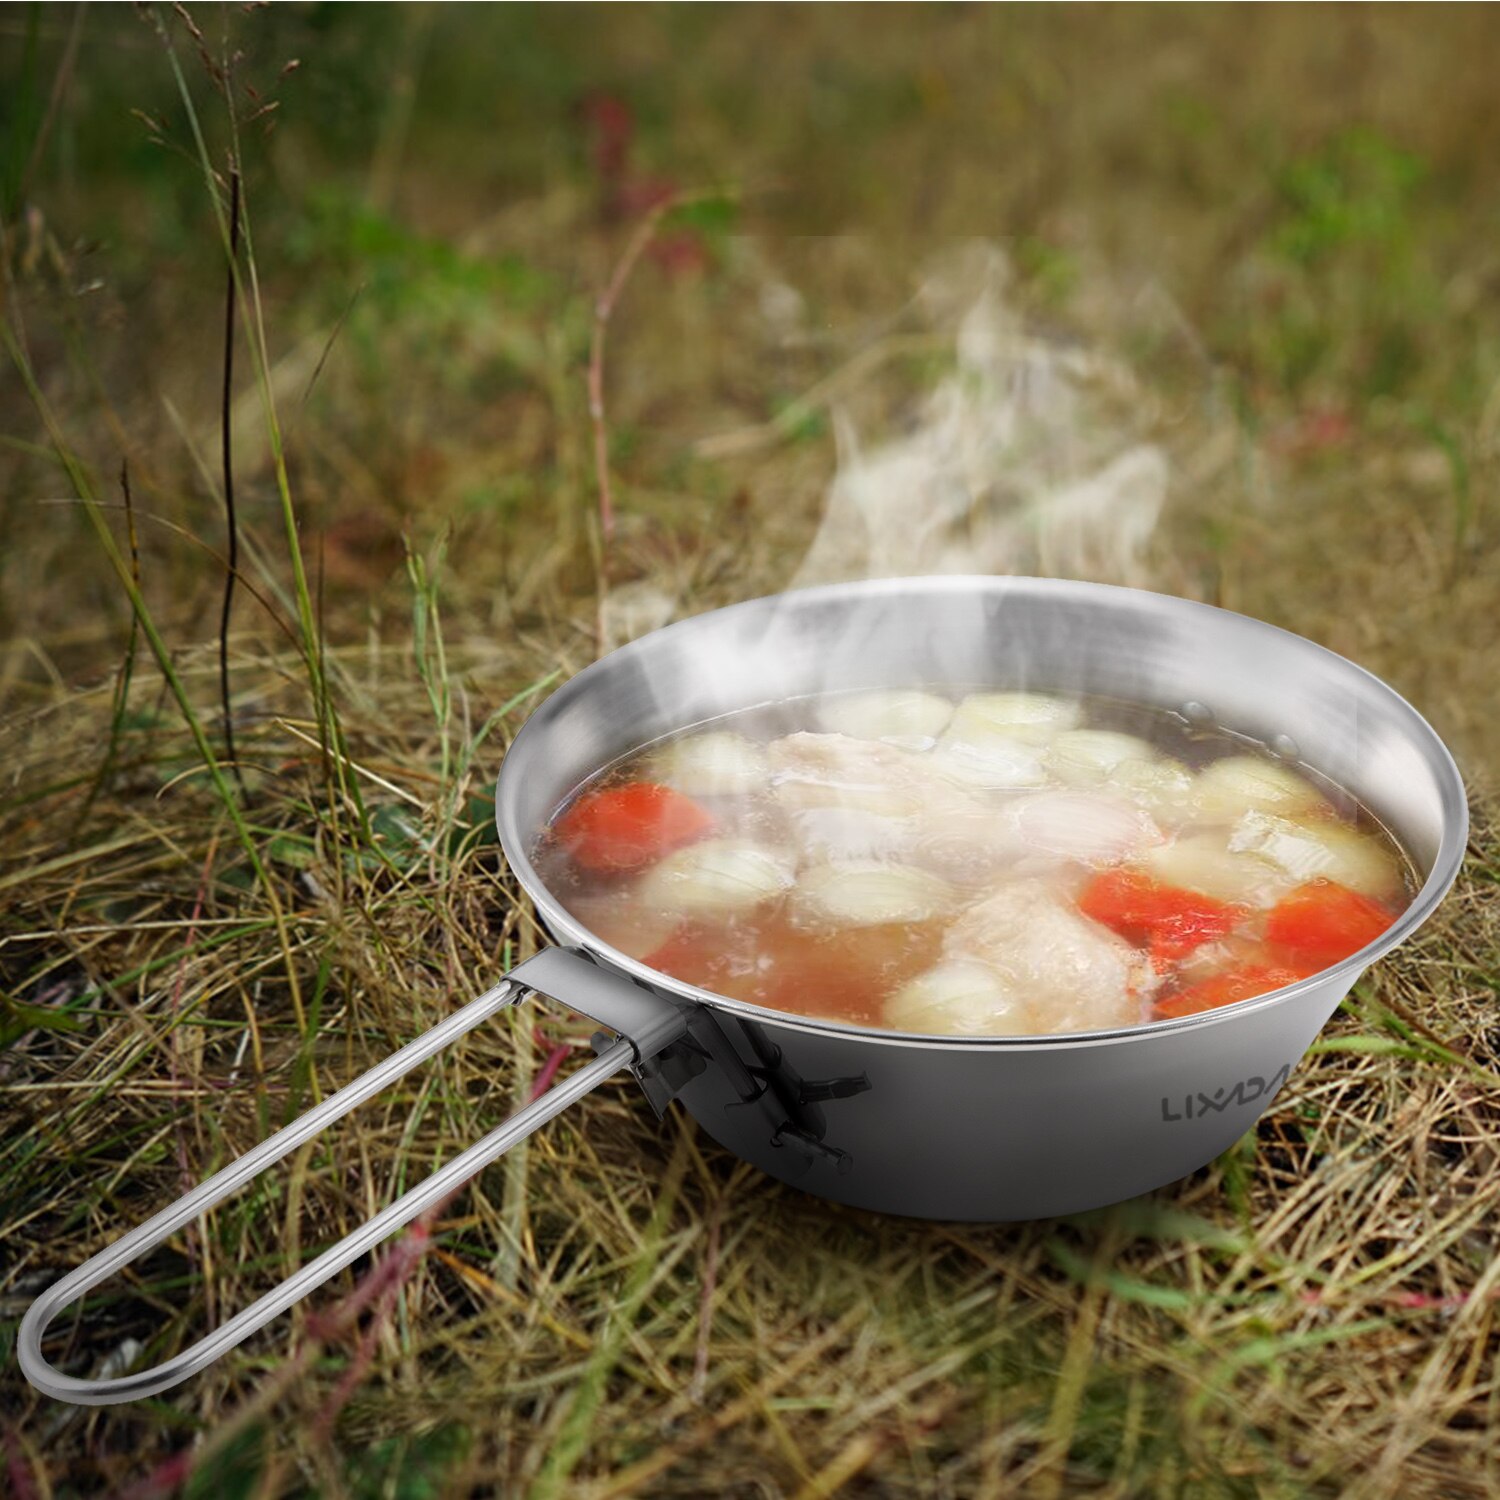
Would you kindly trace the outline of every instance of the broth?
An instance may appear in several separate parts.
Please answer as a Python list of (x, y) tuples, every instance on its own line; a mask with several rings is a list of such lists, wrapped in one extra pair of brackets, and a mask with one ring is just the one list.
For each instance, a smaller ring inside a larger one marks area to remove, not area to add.
[(1414, 897), (1414, 873), (1390, 835), (1343, 789), (1254, 743), (1168, 712), (1111, 700), (1032, 693), (908, 690), (817, 695), (731, 714), (631, 752), (583, 784), (553, 816), (534, 853), (540, 876), (572, 915), (602, 941), (666, 975), (727, 997), (797, 1014), (932, 1035), (1016, 1035), (1113, 1028), (1217, 1008), (1316, 973), (1374, 940)]

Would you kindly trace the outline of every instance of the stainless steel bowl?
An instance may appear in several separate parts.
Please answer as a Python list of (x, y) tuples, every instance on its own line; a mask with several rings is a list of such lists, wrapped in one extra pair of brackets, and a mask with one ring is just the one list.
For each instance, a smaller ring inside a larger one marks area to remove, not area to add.
[[(1053, 580), (949, 577), (839, 585), (760, 599), (669, 625), (601, 659), (552, 695), (520, 730), (496, 785), (497, 823), (506, 858), (560, 944), (515, 969), (504, 981), (49, 1289), (27, 1313), (18, 1340), (21, 1362), (32, 1383), (61, 1398), (96, 1405), (151, 1394), (187, 1378), (606, 1078), (629, 1067), (659, 1111), (674, 1097), (726, 1149), (807, 1192), (865, 1209), (927, 1218), (996, 1221), (1055, 1215), (1107, 1204), (1177, 1179), (1214, 1158), (1252, 1127), (1361, 972), (1428, 918), (1456, 876), (1467, 837), (1467, 806), (1457, 767), (1434, 731), (1398, 694), (1358, 666), (1293, 634), (1224, 610), (1138, 590)], [(600, 942), (574, 920), (540, 879), (530, 853), (554, 809), (591, 773), (640, 744), (727, 712), (828, 690), (928, 684), (999, 685), (1108, 696), (1168, 709), (1278, 747), (1355, 793), (1400, 841), (1424, 879), (1414, 902), (1377, 941), (1315, 977), (1212, 1012), (1110, 1031), (1005, 1038), (931, 1037), (793, 1016), (714, 995), (666, 977)], [(45, 1324), (64, 1306), (459, 1035), (533, 991), (601, 1021), (598, 1058), (207, 1338), (162, 1366), (109, 1381), (78, 1380), (51, 1369), (40, 1349)]]

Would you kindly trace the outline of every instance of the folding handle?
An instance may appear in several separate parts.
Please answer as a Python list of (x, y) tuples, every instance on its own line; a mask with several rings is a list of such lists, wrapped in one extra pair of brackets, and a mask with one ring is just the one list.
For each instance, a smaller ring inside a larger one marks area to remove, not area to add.
[[(195, 1374), (425, 1210), (613, 1075), (650, 1059), (687, 1031), (687, 1017), (675, 1005), (601, 970), (573, 950), (549, 949), (518, 966), (500, 983), (374, 1067), (58, 1281), (34, 1301), (23, 1318), (16, 1340), (20, 1365), (29, 1382), (49, 1396), (81, 1405), (108, 1405), (157, 1394)], [(335, 1121), (532, 990), (545, 993), (621, 1033), (595, 1060), (580, 1068), (206, 1337), (157, 1367), (106, 1380), (78, 1379), (56, 1370), (42, 1355), (42, 1338), (54, 1317), (64, 1308), (234, 1192)]]

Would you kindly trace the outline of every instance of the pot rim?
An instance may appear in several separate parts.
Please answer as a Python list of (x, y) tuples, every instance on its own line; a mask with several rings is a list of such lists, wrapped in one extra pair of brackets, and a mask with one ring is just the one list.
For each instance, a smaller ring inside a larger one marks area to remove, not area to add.
[[(495, 819), (503, 854), (549, 930), (577, 932), (585, 950), (654, 991), (752, 1020), (835, 1039), (929, 1048), (1007, 1052), (1047, 1047), (1082, 1047), (1148, 1040), (1171, 1033), (1234, 1021), (1340, 982), (1346, 994), (1364, 969), (1411, 936), (1432, 914), (1457, 877), (1467, 844), (1469, 813), (1461, 774), (1450, 752), (1425, 717), (1383, 680), (1351, 660), (1291, 631), (1247, 615), (1183, 597), (1134, 587), (1020, 575), (952, 574), (842, 582), (760, 596), (669, 623), (600, 657), (550, 694), (525, 721), (502, 762), (495, 791)], [(943, 1036), (865, 1026), (796, 1014), (737, 1000), (679, 981), (595, 938), (554, 899), (533, 864), (509, 800), (503, 794), (506, 764), (524, 737), (545, 732), (546, 720), (589, 689), (615, 658), (667, 633), (689, 631), (706, 619), (763, 608), (771, 601), (871, 597), (912, 593), (1004, 592), (1018, 587), (1076, 597), (1138, 595), (1166, 601), (1174, 611), (1229, 616), (1266, 635), (1294, 640), (1300, 649), (1321, 654), (1370, 683), (1408, 719), (1412, 738), (1422, 743), (1440, 784), (1443, 829), (1431, 870), (1409, 906), (1379, 938), (1334, 965), (1295, 983), (1205, 1012), (1099, 1030), (998, 1037)]]

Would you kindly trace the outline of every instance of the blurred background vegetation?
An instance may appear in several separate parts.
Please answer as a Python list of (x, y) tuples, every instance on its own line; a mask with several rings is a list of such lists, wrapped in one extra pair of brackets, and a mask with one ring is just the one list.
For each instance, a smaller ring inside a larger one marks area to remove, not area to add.
[[(1476, 584), (1500, 415), (1496, 339), (1499, 118), (1487, 66), (1497, 25), (1487, 8), (1218, 9), (890, 7), (284, 7), (197, 15), (210, 58), (234, 54), (232, 91), (269, 346), (304, 527), (326, 550), (326, 609), (350, 631), (404, 582), (400, 536), (453, 533), (460, 604), (477, 625), (502, 629), (498, 599), (587, 592), (593, 487), (584, 381), (592, 305), (632, 223), (665, 194), (731, 187), (739, 197), (680, 214), (623, 298), (612, 337), (611, 439), (626, 534), (615, 568), (626, 577), (672, 568), (677, 595), (696, 604), (784, 583), (834, 464), (826, 420), (814, 409), (750, 455), (703, 458), (697, 444), (769, 419), (885, 336), (933, 251), (979, 236), (1010, 254), (1022, 308), (1061, 336), (1112, 342), (1190, 420), (1212, 400), (1234, 411), (1243, 461), (1205, 492), (1185, 473), (1162, 581), (1310, 631), (1414, 688), (1432, 653), (1494, 644), (1490, 591)], [(9, 8), (0, 89), (8, 300), (76, 446), (105, 475), (129, 456), (143, 502), (218, 547), (219, 508), (201, 469), (214, 452), (224, 262), (189, 128), (150, 10)], [(118, 596), (79, 552), (83, 520), (33, 503), (56, 486), (21, 390), (6, 382), (3, 625), (34, 643), (8, 659), (8, 682), (72, 676), (94, 649), (81, 599), (118, 610)], [(217, 587), (201, 556), (157, 531), (145, 537), (187, 629), (212, 616)], [(246, 526), (262, 525), (270, 476), (242, 356), (240, 470)], [(172, 18), (215, 168), (228, 161), (228, 113), (180, 20)], [(931, 373), (908, 356), (845, 398), (895, 422)], [(1448, 731), (1493, 749), (1465, 695), (1431, 684), (1424, 702)], [(1481, 679), (1448, 662), (1471, 701)]]
[[(536, 931), (484, 840), (494, 758), (534, 695), (633, 628), (787, 585), (813, 533), (835, 465), (834, 408), (871, 434), (901, 429), (952, 353), (909, 337), (911, 296), (933, 258), (978, 239), (1006, 253), (1019, 314), (1058, 347), (1106, 350), (1134, 374), (1139, 424), (1173, 456), (1173, 490), (1151, 554), (1155, 586), (1254, 613), (1331, 645), (1387, 678), (1430, 716), (1482, 788), (1500, 747), (1496, 477), (1500, 454), (1500, 13), (1490, 6), (383, 6), (286, 3), (268, 7), (8, 5), (0, 13), (0, 307), (11, 343), (0, 377), (0, 742), (7, 759), (4, 985), (10, 1095), (4, 1222), (29, 1224), (34, 1248), (0, 1255), (10, 1327), (36, 1285), (259, 1134), (320, 1068), (326, 1088), (412, 1033)], [(1359, 1155), (1372, 1130), (1420, 1156), (1436, 1122), (1479, 1111), (1453, 1142), (1494, 1141), (1494, 846), (1484, 844), (1457, 911), (1339, 1021), (1349, 1033), (1244, 1152), (1131, 1218), (961, 1235), (834, 1214), (765, 1185), (724, 1196), (733, 1165), (612, 1097), (575, 1129), (614, 1132), (597, 1157), (563, 1125), (441, 1244), (486, 1282), (428, 1263), (333, 1438), (314, 1421), (344, 1368), (331, 1355), (300, 1390), (254, 1394), (274, 1345), (131, 1417), (56, 1418), (6, 1372), (9, 1470), (16, 1494), (113, 1493), (205, 1431), (231, 1434), (195, 1482), (372, 1493), (977, 1494), (1494, 1494), (1494, 1323), (1373, 1333), (1361, 1317), (1408, 1292), (1453, 1297), (1491, 1262), (1479, 1147), (1443, 1148), (1469, 1195), (1365, 1242), (1373, 1178), (1351, 1173), (1281, 1217), (1273, 1182)], [(248, 827), (200, 784), (203, 761), (153, 672), (77, 483), (128, 552), (120, 468), (129, 473), (141, 595), (189, 704), (218, 744), (216, 646), (226, 542), (220, 451), (230, 163), (242, 172), (245, 240), (231, 427), (244, 576), (229, 645)], [(97, 1370), (131, 1336), (159, 1355), (246, 1291), (257, 1244), (274, 1270), (283, 1223), (275, 1194), (221, 1225), (217, 1267), (175, 1262), (69, 1347), (76, 1368)], [(456, 1067), (441, 1122), (403, 1095), (382, 1125), (400, 1161), (494, 1116), (474, 1077), (521, 1095), (555, 1041), (518, 1022), (471, 1076)], [(617, 531), (602, 535), (586, 379), (597, 299), (645, 218), (677, 197), (617, 300), (604, 375)], [(329, 1156), (309, 1168), (310, 1241), (387, 1182), (374, 1150), (347, 1191)], [(823, 1337), (832, 1363), (803, 1390), (762, 1387), (760, 1369)], [(278, 410), (306, 586), (293, 569), (259, 373)], [(265, 1029), (243, 1114), (212, 1104), (240, 1070), (247, 1007)], [(750, 1262), (697, 1347), (722, 1237)], [(179, 1172), (151, 1078), (219, 1080), (178, 1096)], [(1271, 1314), (1233, 1302), (1250, 1268), (1291, 1300)], [(371, 929), (327, 917), (306, 890), (357, 894)], [(328, 770), (330, 742), (383, 779), (364, 790)], [(662, 1354), (608, 1327), (620, 1290)], [(251, 921), (230, 951), (203, 949), (199, 921)], [(850, 1424), (854, 1388), (914, 1393)], [(1390, 1007), (1431, 1012), (1433, 1055)], [(1347, 1286), (1315, 1328), (1303, 1292)], [(658, 1282), (636, 1276), (670, 1241), (679, 1257)], [(623, 1183), (604, 1210), (573, 1179)], [(858, 1336), (857, 1305), (893, 1308)], [(166, 1313), (206, 1276), (209, 1300)], [(481, 747), (473, 727), (511, 704)]]

